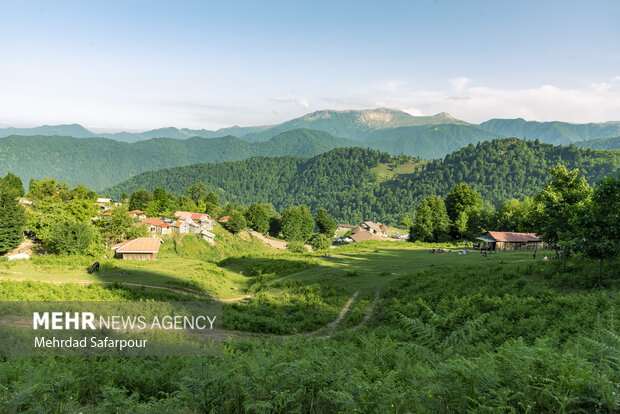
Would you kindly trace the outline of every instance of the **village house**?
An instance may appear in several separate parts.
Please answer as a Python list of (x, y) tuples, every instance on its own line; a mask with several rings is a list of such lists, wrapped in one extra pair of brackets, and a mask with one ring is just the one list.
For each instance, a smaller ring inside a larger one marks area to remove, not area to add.
[(388, 235), (388, 228), (384, 224), (379, 222), (375, 223), (371, 221), (366, 221), (360, 226), (367, 231), (382, 237), (387, 237)]
[(146, 215), (144, 211), (138, 210), (133, 210), (128, 212), (129, 216), (135, 219), (137, 219), (141, 220), (146, 219)]
[(19, 198), (19, 200), (18, 200), (20, 204), (25, 205), (32, 206), (33, 204), (33, 202), (25, 198)]
[(141, 219), (142, 223), (146, 224), (148, 229), (151, 233), (160, 234), (162, 235), (171, 234), (172, 230), (170, 224), (167, 223), (159, 219), (147, 218)]
[(195, 223), (199, 226), (201, 230), (213, 230), (215, 221), (208, 214), (204, 213), (198, 213), (179, 211), (174, 212), (174, 216), (180, 220), (187, 220), (189, 219)]
[(112, 207), (112, 200), (109, 198), (97, 198), (95, 204), (99, 207), (100, 211), (104, 212), (110, 210)]
[(352, 231), (351, 239), (356, 242), (359, 242), (367, 240), (384, 240), (382, 237), (368, 230), (361, 225), (356, 227)]
[(532, 233), (504, 232), (492, 231), (488, 231), (475, 239), (480, 240), (480, 249), (485, 250), (509, 251), (516, 250), (539, 250), (544, 248), (544, 243), (536, 234)]
[(111, 249), (115, 251), (115, 257), (125, 260), (156, 260), (160, 245), (164, 242), (161, 238), (137, 238), (113, 245)]
[(383, 240), (383, 238), (372, 232), (371, 232), (360, 226), (357, 226), (352, 232), (351, 238), (356, 242), (360, 242), (368, 240)]

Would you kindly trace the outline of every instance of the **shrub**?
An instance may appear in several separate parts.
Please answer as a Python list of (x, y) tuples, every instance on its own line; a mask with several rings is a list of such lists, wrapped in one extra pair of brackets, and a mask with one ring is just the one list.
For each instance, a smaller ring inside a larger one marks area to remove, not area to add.
[(289, 242), (286, 247), (290, 251), (296, 253), (303, 253), (307, 251), (307, 250), (303, 243), (296, 241), (292, 241), (294, 242)]
[(321, 250), (329, 248), (332, 244), (332, 240), (324, 234), (315, 234), (312, 238), (310, 242), (310, 244), (314, 250)]

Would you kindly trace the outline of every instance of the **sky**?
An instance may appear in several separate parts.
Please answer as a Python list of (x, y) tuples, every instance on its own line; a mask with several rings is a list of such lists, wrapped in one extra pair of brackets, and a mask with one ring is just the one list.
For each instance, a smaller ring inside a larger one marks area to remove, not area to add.
[(528, 120), (583, 122), (620, 121), (620, 1), (369, 1), (260, 1), (105, 1), (0, 1), (0, 128), (78, 123), (96, 132), (127, 130), (136, 131), (172, 126), (197, 129), (276, 124), (321, 109), (367, 109), (383, 107), (403, 110), (414, 115), (432, 115), (443, 111), (475, 124), (493, 118), (524, 118)]

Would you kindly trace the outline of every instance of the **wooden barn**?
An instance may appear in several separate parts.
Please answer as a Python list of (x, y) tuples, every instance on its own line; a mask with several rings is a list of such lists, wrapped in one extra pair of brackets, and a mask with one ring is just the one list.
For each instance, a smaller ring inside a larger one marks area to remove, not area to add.
[(477, 238), (480, 242), (480, 249), (487, 250), (505, 251), (522, 250), (540, 250), (544, 248), (543, 241), (533, 233), (504, 232), (492, 231), (487, 231)]
[(112, 246), (112, 248), (115, 252), (115, 257), (125, 260), (156, 260), (160, 245), (164, 242), (159, 238), (135, 238)]

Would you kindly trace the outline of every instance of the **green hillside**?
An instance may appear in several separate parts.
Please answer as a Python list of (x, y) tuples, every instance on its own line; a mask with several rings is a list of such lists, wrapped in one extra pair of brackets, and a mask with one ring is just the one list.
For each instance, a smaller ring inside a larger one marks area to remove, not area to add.
[(441, 124), (439, 125), (409, 126), (386, 129), (382, 129), (372, 133), (363, 145), (393, 154), (404, 154), (425, 159), (435, 159), (440, 158), (469, 144), (490, 140), (498, 136), (471, 125)]
[(102, 189), (144, 171), (205, 162), (212, 162), (243, 159), (258, 155), (278, 156), (283, 155), (313, 156), (337, 147), (354, 145), (353, 141), (336, 137), (322, 131), (294, 130), (285, 132), (265, 142), (250, 143), (231, 136), (219, 138), (207, 139), (197, 137), (181, 140), (166, 138), (159, 138), (131, 143), (121, 142), (103, 138), (76, 138), (60, 136), (12, 136), (0, 139), (0, 174), (3, 175), (10, 171), (19, 176), (26, 184), (31, 178), (54, 177), (61, 180), (68, 180), (70, 184), (82, 183), (94, 189)]
[(512, 197), (521, 198), (537, 193), (549, 179), (547, 168), (561, 161), (569, 168), (579, 168), (592, 183), (608, 175), (616, 175), (620, 169), (620, 151), (601, 151), (578, 148), (574, 146), (565, 147), (515, 139), (501, 139), (468, 146), (440, 160), (427, 163), (410, 173), (395, 174), (389, 179), (379, 173), (381, 165), (411, 164), (414, 160), (409, 157), (397, 157), (371, 149), (351, 148), (336, 149), (313, 158), (287, 157), (256, 157), (238, 162), (206, 163), (148, 172), (136, 176), (109, 189), (109, 193), (116, 197), (123, 191), (129, 193), (141, 188), (153, 189), (160, 186), (173, 193), (181, 194), (198, 181), (204, 182), (209, 190), (217, 193), (221, 200), (249, 204), (256, 202), (272, 202), (278, 210), (294, 204), (306, 204), (313, 210), (323, 206), (339, 220), (354, 222), (365, 220), (397, 221), (404, 213), (412, 211), (423, 197), (432, 194), (445, 195), (449, 189), (463, 181), (480, 192), (485, 199), (495, 204)]
[(610, 138), (605, 138), (597, 139), (589, 141), (584, 141), (576, 142), (575, 145), (582, 148), (599, 149), (620, 149), (620, 137), (612, 137)]
[(519, 118), (517, 119), (493, 119), (480, 124), (480, 128), (504, 137), (515, 137), (531, 139), (538, 139), (544, 142), (558, 145), (574, 143), (578, 141), (588, 141), (594, 139), (620, 136), (620, 122), (593, 123), (583, 124), (575, 124), (564, 122), (546, 122), (526, 121), (523, 119)]

